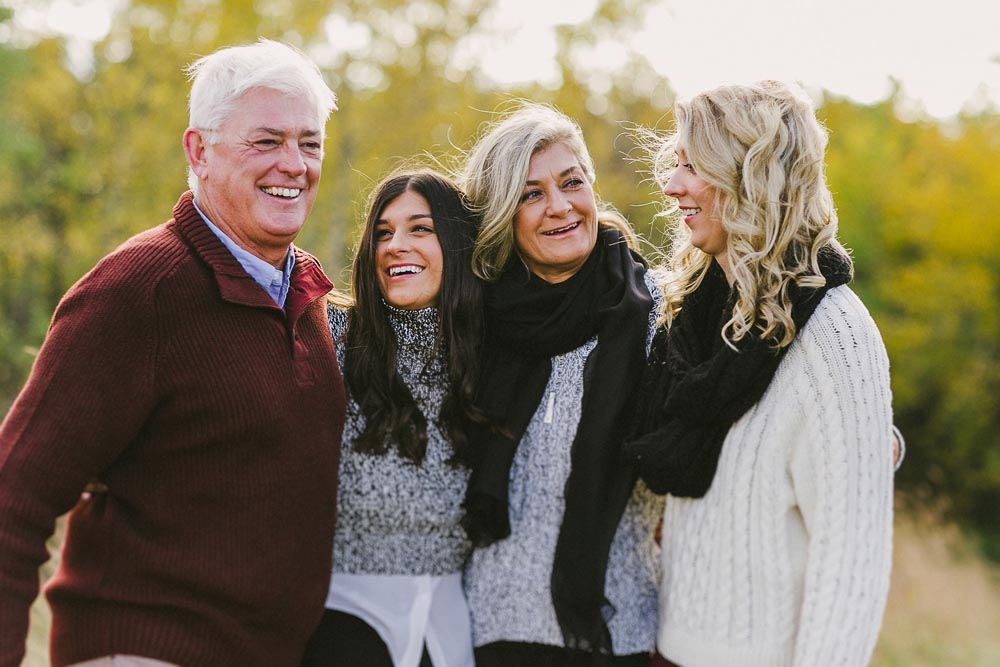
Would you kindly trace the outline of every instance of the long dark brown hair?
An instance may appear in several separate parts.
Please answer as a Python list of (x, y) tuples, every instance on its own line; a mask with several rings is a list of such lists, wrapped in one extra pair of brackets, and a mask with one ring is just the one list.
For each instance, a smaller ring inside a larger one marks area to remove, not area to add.
[(403, 457), (419, 464), (423, 460), (427, 443), (427, 416), (423, 414), (397, 371), (398, 343), (387, 314), (377, 276), (376, 227), (386, 207), (404, 192), (413, 191), (427, 199), (443, 258), (442, 280), (438, 298), (439, 330), (432, 353), (446, 355), (448, 387), (438, 420), (440, 429), (449, 437), (453, 450), (452, 463), (468, 463), (468, 433), (473, 424), (484, 423), (485, 416), (474, 404), (484, 330), (484, 299), (481, 281), (472, 273), (471, 260), (478, 222), (458, 187), (448, 178), (429, 169), (392, 174), (378, 185), (371, 196), (364, 229), (354, 258), (352, 282), (354, 305), (349, 312), (346, 339), (345, 381), (365, 417), (365, 428), (353, 444), (357, 451), (383, 455), (392, 442)]

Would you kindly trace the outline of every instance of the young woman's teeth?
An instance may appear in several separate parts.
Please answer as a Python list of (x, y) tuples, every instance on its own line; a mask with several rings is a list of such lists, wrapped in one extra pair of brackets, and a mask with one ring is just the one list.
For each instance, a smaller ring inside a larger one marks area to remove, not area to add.
[(699, 208), (691, 208), (687, 209), (683, 209), (683, 213), (685, 216), (689, 216), (694, 215), (698, 213), (700, 213), (701, 209)]
[(423, 269), (419, 267), (415, 266), (400, 266), (396, 267), (389, 267), (389, 275), (392, 277), (399, 275), (406, 274), (416, 274), (421, 273)]
[(301, 189), (297, 189), (274, 187), (262, 188), (262, 191), (269, 195), (286, 198), (292, 198), (296, 197), (301, 193)]

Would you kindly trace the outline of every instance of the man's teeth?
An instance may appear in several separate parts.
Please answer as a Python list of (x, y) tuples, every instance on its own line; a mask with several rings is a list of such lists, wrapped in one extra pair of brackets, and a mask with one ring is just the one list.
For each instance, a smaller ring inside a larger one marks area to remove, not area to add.
[(389, 268), (389, 276), (395, 276), (403, 274), (418, 274), (422, 272), (422, 268), (415, 266), (397, 266)]
[(269, 195), (287, 198), (293, 198), (298, 196), (302, 190), (298, 189), (274, 187), (266, 187), (261, 190)]
[(575, 222), (564, 227), (557, 229), (544, 232), (543, 231), (543, 235), (553, 235), (566, 232), (571, 230), (579, 225), (579, 223)]

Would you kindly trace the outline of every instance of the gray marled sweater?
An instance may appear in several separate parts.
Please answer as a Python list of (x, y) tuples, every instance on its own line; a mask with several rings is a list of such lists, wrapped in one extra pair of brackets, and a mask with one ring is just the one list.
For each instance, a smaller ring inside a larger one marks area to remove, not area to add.
[[(485, 548), (475, 550), (465, 571), (464, 583), (471, 613), (475, 646), (498, 641), (518, 641), (563, 646), (563, 640), (551, 599), (550, 580), (556, 543), (565, 507), (564, 488), (570, 472), (570, 451), (581, 415), (584, 364), (597, 343), (596, 336), (580, 347), (552, 359), (552, 371), (542, 401), (517, 448), (511, 472), (510, 492), (510, 536)], [(616, 656), (644, 652), (654, 649), (657, 624), (657, 586), (659, 579), (659, 548), (652, 537), (663, 510), (663, 498), (653, 495), (640, 480), (630, 499), (612, 542), (604, 592), (616, 611), (608, 623)], [(646, 283), (656, 303), (651, 311), (647, 349), (653, 333), (661, 295), (647, 273)]]
[[(424, 460), (419, 466), (399, 456), (395, 447), (383, 455), (362, 454), (354, 450), (353, 441), (363, 430), (364, 418), (348, 387), (348, 407), (342, 442), (333, 571), (337, 573), (399, 575), (445, 575), (460, 571), (471, 547), (459, 523), (469, 471), (447, 464), (453, 449), (437, 423), (447, 386), (447, 374), (440, 353), (432, 360), (432, 350), (438, 329), (438, 312), (435, 307), (410, 312), (386, 305), (399, 344), (397, 369), (427, 420), (428, 443)], [(343, 369), (345, 360), (344, 347), (340, 341), (346, 329), (348, 311), (332, 307), (329, 312), (331, 332), (337, 344), (337, 355)]]

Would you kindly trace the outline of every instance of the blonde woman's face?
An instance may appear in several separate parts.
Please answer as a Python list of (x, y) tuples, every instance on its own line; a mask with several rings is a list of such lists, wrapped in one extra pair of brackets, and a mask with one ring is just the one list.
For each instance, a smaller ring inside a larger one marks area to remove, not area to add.
[(716, 189), (704, 180), (695, 170), (684, 147), (678, 147), (677, 152), (678, 165), (663, 188), (664, 194), (676, 199), (678, 207), (691, 234), (691, 244), (713, 257), (727, 270), (726, 254), (727, 236), (715, 206)]
[(514, 231), (515, 243), (520, 256), (531, 271), (549, 283), (558, 283), (570, 278), (583, 266), (596, 244), (598, 227), (596, 203), (592, 187), (575, 154), (564, 144), (556, 143), (534, 154), (531, 159), (520, 206), (514, 218)]

